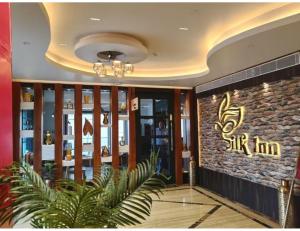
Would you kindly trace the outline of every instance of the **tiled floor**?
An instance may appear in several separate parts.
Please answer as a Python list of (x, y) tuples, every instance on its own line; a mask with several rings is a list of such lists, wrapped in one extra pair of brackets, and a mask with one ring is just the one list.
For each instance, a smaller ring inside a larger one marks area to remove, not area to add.
[[(152, 196), (154, 200), (150, 217), (149, 217), (141, 224), (133, 227), (131, 226), (127, 228), (273, 228), (279, 228), (278, 224), (245, 208), (238, 204), (223, 198), (197, 186), (191, 188), (187, 186), (178, 187), (168, 188), (164, 190), (164, 194), (159, 198)], [(26, 223), (24, 224), (19, 224), (13, 228), (30, 228), (30, 224)]]
[(160, 199), (155, 198), (150, 216), (140, 225), (134, 226), (137, 228), (262, 228), (279, 227), (279, 225), (274, 222), (251, 211), (235, 203), (229, 201), (197, 186), (193, 188), (186, 187), (169, 188), (164, 190), (164, 193)]

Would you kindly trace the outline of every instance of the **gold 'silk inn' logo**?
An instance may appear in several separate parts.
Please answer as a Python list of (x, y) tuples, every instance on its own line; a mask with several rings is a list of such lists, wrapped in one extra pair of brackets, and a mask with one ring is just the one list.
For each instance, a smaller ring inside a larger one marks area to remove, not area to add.
[(221, 136), (223, 140), (227, 142), (227, 150), (232, 151), (244, 152), (247, 156), (251, 157), (254, 154), (270, 155), (271, 156), (279, 157), (281, 153), (279, 143), (271, 141), (267, 142), (268, 141), (263, 141), (256, 135), (253, 140), (254, 144), (253, 152), (250, 150), (249, 143), (249, 133), (244, 133), (240, 135), (234, 135), (235, 130), (240, 127), (243, 122), (245, 111), (245, 106), (238, 107), (234, 107), (230, 105), (230, 95), (227, 91), (223, 97), (220, 103), (218, 111), (218, 117), (219, 121), (215, 125), (215, 129), (221, 131)]

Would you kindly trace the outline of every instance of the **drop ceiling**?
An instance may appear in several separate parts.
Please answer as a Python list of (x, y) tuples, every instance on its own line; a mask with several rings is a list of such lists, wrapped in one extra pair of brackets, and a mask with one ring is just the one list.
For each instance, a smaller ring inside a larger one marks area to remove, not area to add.
[[(41, 4), (33, 3), (12, 3), (13, 26), (13, 73), (15, 81), (28, 81), (97, 84), (109, 85), (114, 84), (126, 86), (172, 87), (190, 88), (196, 85), (208, 82), (223, 76), (292, 52), (299, 50), (300, 33), (298, 29), (300, 25), (300, 3), (294, 3), (45, 3)], [(79, 59), (75, 54), (74, 47), (80, 38), (87, 35), (102, 32), (114, 32), (127, 34), (140, 40), (148, 49), (148, 55), (144, 60), (136, 64), (134, 73), (121, 79), (107, 78), (99, 78), (93, 73), (92, 64)]]

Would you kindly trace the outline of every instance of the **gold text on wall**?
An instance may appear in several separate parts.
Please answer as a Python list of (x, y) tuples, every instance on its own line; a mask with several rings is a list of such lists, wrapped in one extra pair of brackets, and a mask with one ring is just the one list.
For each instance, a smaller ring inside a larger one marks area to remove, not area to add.
[(247, 133), (239, 134), (235, 135), (233, 134), (238, 127), (240, 127), (243, 122), (244, 117), (245, 113), (245, 106), (235, 107), (230, 105), (230, 96), (229, 92), (226, 92), (221, 101), (218, 110), (218, 121), (215, 125), (215, 129), (220, 131), (222, 139), (227, 142), (227, 147), (226, 147), (228, 151), (235, 151), (242, 152), (250, 157), (254, 154), (259, 154), (277, 157), (279, 157), (281, 153), (279, 143), (271, 141), (264, 141), (257, 136), (254, 136), (253, 140), (254, 144), (254, 147), (251, 151), (249, 143), (249, 134)]

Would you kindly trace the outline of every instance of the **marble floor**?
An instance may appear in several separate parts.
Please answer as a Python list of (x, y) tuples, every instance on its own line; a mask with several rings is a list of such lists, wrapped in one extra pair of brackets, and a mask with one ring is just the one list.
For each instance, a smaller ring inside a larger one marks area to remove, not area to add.
[[(163, 190), (163, 195), (160, 196), (160, 199), (153, 195), (152, 194), (153, 204), (151, 214), (148, 218), (139, 225), (126, 227), (129, 228), (279, 228), (278, 224), (236, 203), (230, 201), (197, 186), (191, 188), (188, 186), (168, 188)], [(29, 228), (31, 227), (29, 223), (22, 223), (15, 226), (14, 228)]]
[(278, 224), (236, 203), (230, 201), (208, 191), (202, 188), (196, 186), (192, 188), (187, 186), (178, 187), (164, 189), (164, 193), (159, 199), (153, 196), (154, 201), (150, 217), (148, 217), (142, 224), (129, 228), (279, 228)]

